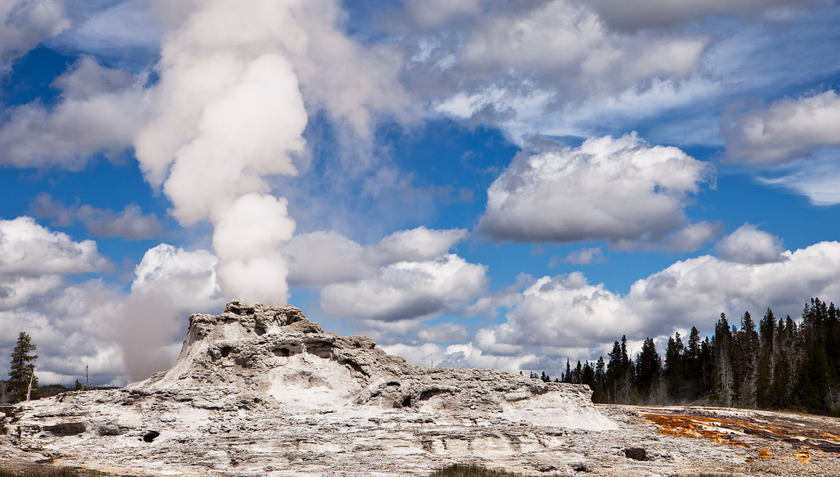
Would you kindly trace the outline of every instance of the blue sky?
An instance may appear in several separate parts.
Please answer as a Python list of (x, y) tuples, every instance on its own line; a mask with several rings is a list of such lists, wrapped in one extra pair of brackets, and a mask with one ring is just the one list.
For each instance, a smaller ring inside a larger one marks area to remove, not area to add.
[(28, 331), (39, 348), (40, 381), (71, 383), (89, 366), (97, 384), (123, 384), (167, 367), (177, 355), (190, 312), (220, 312), (228, 299), (294, 304), (330, 331), (371, 335), (383, 347), (416, 363), (559, 372), (567, 359), (596, 359), (625, 333), (634, 348), (647, 336), (663, 339), (694, 326), (708, 333), (722, 311), (736, 320), (745, 312), (798, 316), (809, 297), (835, 300), (840, 290), (840, 186), (840, 8), (832, 1), (785, 0), (736, 2), (639, 0), (632, 5), (612, 0), (342, 2), (338, 0), (226, 2), (12, 0), (0, 8), (0, 263), (0, 352), (8, 355), (19, 331)]

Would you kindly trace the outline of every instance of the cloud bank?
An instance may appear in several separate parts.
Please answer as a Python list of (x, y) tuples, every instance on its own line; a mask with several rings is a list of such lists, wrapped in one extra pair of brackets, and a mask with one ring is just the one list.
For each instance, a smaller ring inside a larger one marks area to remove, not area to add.
[(613, 341), (626, 334), (632, 349), (638, 349), (646, 336), (665, 340), (677, 330), (684, 335), (691, 326), (697, 326), (703, 334), (711, 332), (721, 312), (737, 317), (747, 310), (757, 315), (770, 306), (780, 317), (789, 312), (795, 319), (807, 296), (837, 296), (840, 291), (840, 242), (822, 242), (794, 251), (782, 251), (780, 239), (746, 224), (717, 243), (720, 256), (706, 255), (677, 262), (634, 283), (626, 294), (611, 292), (602, 284), (591, 284), (583, 273), (577, 272), (528, 280), (511, 295), (495, 304), (507, 308), (501, 323), (477, 329), (470, 342), (441, 345), (436, 343), (451, 343), (447, 336), (428, 332), (419, 343), (385, 346), (388, 350), (400, 352), (415, 364), (427, 364), (431, 361), (442, 366), (492, 366), (515, 372), (534, 369), (558, 373), (567, 359), (594, 359), (606, 355)]
[(781, 251), (779, 239), (746, 224), (719, 242), (720, 257), (707, 255), (677, 262), (664, 269), (634, 283), (627, 294), (622, 295), (606, 290), (602, 284), (592, 285), (580, 272), (541, 278), (523, 290), (521, 302), (508, 312), (505, 323), (477, 331), (473, 344), (487, 354), (506, 356), (521, 356), (540, 350), (537, 354), (592, 359), (603, 353), (610, 343), (624, 334), (634, 341), (648, 337), (666, 337), (695, 325), (704, 332), (710, 332), (721, 311), (738, 317), (745, 311), (760, 313), (769, 306), (779, 313), (796, 313), (801, 309), (803, 297), (820, 296), (836, 296), (840, 291), (840, 242), (822, 242), (794, 251)]

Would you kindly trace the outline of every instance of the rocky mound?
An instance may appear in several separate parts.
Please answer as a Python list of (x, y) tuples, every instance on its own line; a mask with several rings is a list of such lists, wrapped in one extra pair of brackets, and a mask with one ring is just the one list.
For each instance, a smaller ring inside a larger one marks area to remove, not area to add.
[[(840, 420), (743, 410), (681, 408), (593, 407), (587, 386), (550, 383), (492, 370), (426, 368), (409, 365), (401, 358), (384, 353), (368, 337), (328, 334), (293, 307), (250, 305), (235, 300), (220, 316), (193, 314), (180, 356), (172, 369), (120, 390), (74, 392), (13, 407), (0, 407), (0, 466), (34, 462), (85, 467), (120, 475), (353, 476), (424, 475), (447, 464), (471, 462), (533, 475), (693, 475), (724, 471), (734, 475), (837, 476)], [(786, 421), (790, 432), (781, 432)]]
[(331, 409), (356, 405), (427, 410), (468, 410), (497, 413), (532, 414), (541, 422), (578, 428), (597, 429), (612, 428), (613, 424), (594, 410), (588, 387), (544, 382), (495, 370), (429, 368), (410, 365), (403, 358), (385, 353), (369, 338), (362, 336), (345, 337), (323, 331), (317, 323), (310, 322), (298, 308), (286, 306), (249, 305), (241, 301), (232, 301), (221, 315), (194, 314), (190, 318), (190, 327), (179, 357), (172, 369), (126, 388), (147, 393), (162, 391), (183, 392), (191, 390), (205, 392), (210, 388), (218, 388), (230, 394), (250, 395), (291, 412)]
[(5, 418), (6, 439), (15, 448), (63, 464), (88, 466), (99, 470), (157, 475), (266, 475), (270, 474), (361, 475), (427, 472), (448, 462), (480, 459), (517, 467), (520, 460), (536, 466), (545, 459), (531, 454), (569, 445), (564, 436), (615, 429), (617, 425), (594, 409), (588, 386), (551, 383), (494, 370), (429, 368), (410, 365), (402, 358), (384, 353), (370, 338), (326, 333), (294, 306), (252, 305), (233, 300), (220, 315), (192, 314), (189, 329), (178, 359), (171, 369), (119, 390), (66, 393), (57, 397), (21, 404)]

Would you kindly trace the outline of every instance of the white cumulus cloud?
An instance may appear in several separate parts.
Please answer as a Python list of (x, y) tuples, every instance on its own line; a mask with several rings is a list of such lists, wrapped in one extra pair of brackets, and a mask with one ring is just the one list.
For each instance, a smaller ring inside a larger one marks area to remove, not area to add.
[(294, 236), (283, 248), (283, 252), (289, 264), (289, 282), (291, 286), (302, 285), (320, 285), (357, 279), (372, 275), (376, 272), (378, 266), (367, 262), (365, 248), (356, 242), (336, 232), (313, 232)]
[[(75, 379), (84, 379), (85, 365), (89, 366), (92, 385), (123, 385), (130, 380), (146, 379), (153, 372), (168, 368), (174, 362), (187, 327), (189, 314), (196, 312), (219, 312), (225, 304), (217, 284), (215, 269), (217, 260), (211, 253), (201, 250), (189, 251), (166, 244), (161, 244), (147, 251), (136, 269), (129, 293), (125, 293), (96, 279), (59, 288), (50, 287), (38, 288), (32, 298), (49, 293), (49, 299), (32, 299), (15, 305), (13, 310), (0, 306), (0, 329), (9, 330), (9, 334), (0, 334), (0, 352), (9, 354), (18, 330), (29, 332), (38, 348), (38, 375), (42, 382), (72, 384)], [(64, 253), (72, 253), (73, 246), (62, 239), (62, 234), (53, 234), (53, 248), (64, 247)], [(89, 267), (77, 265), (62, 271), (84, 271)], [(56, 277), (51, 274), (40, 278)]]
[(432, 259), (445, 254), (457, 243), (463, 241), (467, 236), (467, 231), (463, 229), (433, 230), (422, 226), (417, 228), (395, 232), (383, 238), (377, 246), (369, 252), (374, 255), (374, 260), (380, 263), (391, 263), (399, 261), (420, 261)]
[(761, 313), (769, 307), (780, 316), (787, 314), (797, 318), (804, 302), (813, 297), (836, 297), (840, 292), (840, 242), (821, 242), (799, 250), (782, 252), (770, 260), (779, 250), (780, 244), (773, 237), (747, 224), (720, 242), (721, 258), (708, 255), (681, 261), (634, 283), (625, 295), (606, 290), (603, 285), (591, 285), (581, 273), (542, 278), (522, 292), (522, 300), (508, 312), (504, 323), (477, 331), (472, 344), (488, 355), (513, 357), (528, 355), (539, 349), (542, 356), (586, 356), (586, 348), (600, 353), (622, 335), (638, 340), (648, 337), (666, 337), (695, 325), (704, 333), (711, 332), (721, 312), (738, 317), (744, 312)]
[(455, 323), (444, 322), (426, 326), (418, 330), (417, 335), (418, 339), (427, 342), (443, 343), (462, 342), (467, 341), (469, 337), (466, 327)]
[[(484, 294), (488, 282), (486, 266), (471, 263), (448, 251), (468, 235), (465, 229), (436, 230), (422, 227), (394, 232), (376, 243), (364, 246), (336, 232), (314, 232), (295, 236), (283, 249), (284, 256), (290, 265), (289, 283), (296, 285), (321, 286), (319, 302), (322, 310), (330, 316), (361, 318), (374, 334), (382, 329), (403, 334), (424, 319), (465, 308)], [(428, 329), (424, 339), (432, 339), (433, 333)], [(451, 330), (461, 335), (463, 330)]]
[[(658, 242), (690, 226), (684, 212), (690, 195), (699, 192), (701, 184), (708, 181), (712, 172), (711, 165), (694, 159), (675, 147), (650, 146), (632, 133), (616, 139), (609, 137), (588, 139), (578, 148), (570, 148), (530, 155), (520, 154), (489, 188), (486, 210), (479, 223), (479, 229), (495, 238), (520, 242), (533, 241), (569, 242), (590, 239), (605, 239), (617, 242)], [(711, 238), (706, 234), (692, 234), (693, 240)]]
[(417, 228), (397, 231), (383, 238), (379, 243), (363, 246), (336, 232), (313, 232), (295, 236), (283, 248), (283, 253), (290, 266), (289, 282), (294, 285), (322, 285), (373, 277), (379, 272), (380, 267), (399, 262), (419, 262), (433, 260), (447, 254), (452, 247), (466, 238), (467, 230), (460, 229), (434, 230), (422, 226)]
[(134, 76), (122, 71), (101, 66), (94, 58), (84, 56), (74, 64), (69, 71), (55, 80), (53, 84), (62, 91), (59, 103), (49, 109), (38, 101), (10, 108), (9, 118), (0, 128), (0, 163), (21, 168), (30, 167), (44, 168), (55, 167), (73, 170), (81, 170), (94, 154), (101, 152), (112, 158), (118, 158), (123, 151), (131, 145), (134, 135), (145, 119), (147, 104), (146, 92), (143, 88), (145, 76)]
[(96, 243), (90, 240), (75, 242), (65, 234), (51, 231), (37, 224), (32, 218), (23, 216), (12, 220), (0, 220), (0, 269), (4, 275), (22, 275), (26, 276), (59, 275), (99, 271), (107, 267), (107, 259), (98, 254)]
[(732, 262), (754, 264), (777, 262), (782, 260), (783, 245), (781, 239), (770, 234), (759, 230), (753, 224), (745, 224), (720, 241), (717, 246), (721, 258)]
[(349, 282), (328, 285), (321, 290), (320, 306), (327, 314), (379, 321), (399, 321), (427, 317), (453, 310), (460, 306), (468, 304), (483, 294), (487, 285), (486, 266), (469, 263), (456, 255), (449, 254), (432, 261), (416, 262), (399, 262), (383, 267), (375, 277)]
[(729, 122), (724, 122), (722, 127), (726, 140), (726, 151), (728, 160), (758, 165), (767, 164), (776, 164), (811, 155), (820, 146), (840, 146), (840, 96), (833, 89), (822, 93), (795, 99), (789, 98), (782, 99), (772, 104), (767, 109), (750, 111)]

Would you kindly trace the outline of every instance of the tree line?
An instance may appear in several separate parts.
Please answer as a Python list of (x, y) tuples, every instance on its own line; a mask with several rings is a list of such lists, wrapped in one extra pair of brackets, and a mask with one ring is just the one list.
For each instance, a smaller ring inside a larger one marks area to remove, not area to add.
[[(626, 336), (615, 342), (606, 362), (602, 356), (594, 363), (578, 361), (576, 368), (567, 360), (566, 370), (557, 381), (589, 385), (593, 392), (593, 401), (600, 403), (641, 404), (692, 404), (764, 409), (793, 410), (840, 416), (840, 310), (814, 297), (804, 308), (801, 321), (796, 322), (789, 316), (777, 319), (769, 308), (757, 325), (748, 311), (740, 318), (740, 327), (730, 323), (724, 313), (719, 316), (713, 336), (702, 339), (696, 327), (692, 327), (686, 342), (678, 332), (668, 339), (664, 355), (660, 357), (653, 338), (647, 338), (635, 359), (628, 357)], [(541, 376), (531, 375), (547, 381), (549, 377), (543, 372)]]

